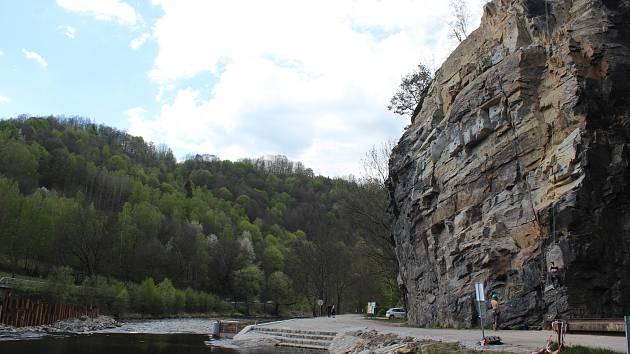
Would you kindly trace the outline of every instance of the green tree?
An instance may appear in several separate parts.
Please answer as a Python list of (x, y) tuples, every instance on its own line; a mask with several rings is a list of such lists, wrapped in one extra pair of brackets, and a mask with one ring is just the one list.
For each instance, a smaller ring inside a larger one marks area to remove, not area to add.
[(19, 183), (20, 188), (24, 191), (29, 191), (36, 186), (39, 177), (38, 172), (39, 163), (36, 157), (31, 151), (27, 145), (16, 140), (10, 139), (3, 139), (0, 135), (0, 172), (6, 176), (15, 180)]
[(390, 103), (387, 108), (397, 114), (403, 116), (408, 116), (412, 117), (414, 112), (419, 105), (421, 105), (426, 95), (433, 78), (433, 75), (430, 70), (424, 64), (419, 64), (417, 70), (402, 77), (399, 89), (390, 100)]
[(217, 195), (221, 198), (225, 200), (231, 200), (234, 198), (232, 192), (225, 186), (218, 189)]
[(195, 186), (197, 186), (209, 188), (212, 186), (213, 177), (211, 173), (209, 171), (205, 170), (194, 170), (190, 175), (190, 179)]
[(105, 293), (108, 299), (109, 299), (108, 304), (109, 309), (113, 314), (117, 314), (119, 315), (127, 311), (129, 304), (129, 295), (128, 291), (126, 287), (123, 283), (118, 281), (114, 281), (106, 287)]
[(263, 273), (256, 265), (249, 265), (233, 273), (232, 278), (233, 286), (235, 295), (246, 302), (247, 313), (250, 313), (249, 303), (258, 296), (260, 295), (264, 278)]
[(164, 308), (160, 292), (153, 279), (150, 277), (143, 281), (137, 288), (134, 295), (134, 308), (141, 313), (148, 313), (156, 315), (163, 313)]
[(263, 266), (265, 273), (269, 274), (283, 269), (284, 263), (285, 258), (282, 252), (278, 246), (273, 244), (269, 244), (265, 249), (263, 255)]
[(279, 306), (291, 304), (294, 300), (293, 286), (290, 278), (285, 274), (279, 271), (275, 271), (268, 278), (266, 291), (268, 298), (274, 302), (275, 307), (274, 314), (279, 316)]
[(185, 294), (181, 291), (176, 289), (168, 278), (166, 278), (158, 284), (158, 290), (161, 300), (163, 308), (163, 312), (171, 314), (176, 314), (180, 312), (184, 309), (185, 305)]
[(20, 251), (22, 246), (20, 241), (19, 228), (20, 216), (22, 212), (23, 197), (20, 194), (17, 184), (6, 179), (0, 176), (0, 240), (3, 246), (2, 253), (9, 256), (12, 264), (13, 272), (18, 271), (18, 261), (21, 255)]
[(64, 266), (53, 267), (48, 277), (48, 291), (53, 301), (62, 303), (69, 302), (72, 297), (72, 287), (74, 284), (74, 278), (73, 271), (70, 267)]

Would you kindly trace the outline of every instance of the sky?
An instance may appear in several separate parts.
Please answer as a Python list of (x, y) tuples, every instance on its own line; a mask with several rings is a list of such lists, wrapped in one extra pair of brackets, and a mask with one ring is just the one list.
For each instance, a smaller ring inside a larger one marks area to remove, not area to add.
[[(142, 136), (145, 140), (168, 145), (179, 160), (188, 154), (213, 154), (228, 160), (279, 154), (303, 163), (319, 174), (330, 176), (361, 175), (361, 159), (370, 148), (390, 139), (398, 140), (410, 118), (396, 116), (386, 109), (390, 98), (396, 92), (402, 76), (410, 72), (421, 62), (436, 70), (457, 44), (448, 36), (449, 6), (446, 0), (130, 0), (0, 0), (0, 118), (16, 117), (21, 114), (80, 116)], [(471, 15), (471, 29), (478, 26), (484, 0), (467, 0)]]

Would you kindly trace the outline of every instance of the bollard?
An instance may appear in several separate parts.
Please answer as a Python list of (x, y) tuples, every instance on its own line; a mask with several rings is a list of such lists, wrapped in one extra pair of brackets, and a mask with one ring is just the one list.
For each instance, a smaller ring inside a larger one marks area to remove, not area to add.
[(630, 330), (630, 316), (624, 316), (625, 328), (626, 339), (627, 345), (627, 353), (630, 354), (630, 338), (629, 334)]
[(213, 338), (220, 338), (220, 327), (221, 329), (220, 322), (218, 321), (214, 321), (211, 325), (211, 334)]

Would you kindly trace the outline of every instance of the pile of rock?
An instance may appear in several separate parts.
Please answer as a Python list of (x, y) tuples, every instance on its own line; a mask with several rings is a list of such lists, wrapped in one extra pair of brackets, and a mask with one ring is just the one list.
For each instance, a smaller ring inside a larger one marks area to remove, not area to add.
[(82, 316), (77, 319), (71, 319), (54, 322), (53, 324), (48, 325), (24, 327), (16, 327), (0, 325), (0, 333), (23, 333), (27, 332), (44, 333), (86, 333), (122, 326), (119, 322), (112, 318), (107, 316), (99, 316), (95, 318), (91, 318), (87, 316)]
[(47, 332), (83, 333), (96, 331), (113, 328), (122, 326), (119, 322), (112, 318), (107, 316), (100, 316), (93, 318), (82, 316), (77, 319), (70, 319), (56, 322), (48, 326), (44, 326)]
[(329, 348), (330, 353), (366, 354), (368, 353), (372, 354), (389, 353), (399, 354), (406, 353), (422, 353), (422, 346), (433, 342), (426, 340), (418, 340), (412, 337), (401, 337), (391, 333), (380, 333), (374, 330), (360, 330), (346, 333), (336, 338)]

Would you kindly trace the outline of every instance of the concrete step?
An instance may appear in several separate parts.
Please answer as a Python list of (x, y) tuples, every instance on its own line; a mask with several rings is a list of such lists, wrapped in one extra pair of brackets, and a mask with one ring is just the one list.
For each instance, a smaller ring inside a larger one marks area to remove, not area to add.
[(322, 335), (302, 334), (286, 333), (282, 333), (280, 334), (284, 337), (291, 338), (304, 339), (317, 340), (332, 341), (335, 337), (336, 336), (328, 335)]
[(333, 337), (337, 335), (337, 332), (325, 331), (320, 331), (304, 330), (284, 328), (272, 328), (261, 326), (254, 326), (251, 330), (253, 331), (269, 333), (271, 334), (276, 333), (300, 334), (308, 335), (331, 336)]
[(302, 330), (287, 328), (273, 328), (262, 326), (255, 326), (250, 329), (252, 331), (272, 337), (278, 341), (278, 346), (311, 349), (326, 351), (337, 334), (337, 332), (325, 331)]
[(308, 333), (297, 333), (285, 331), (272, 330), (260, 329), (255, 330), (255, 332), (262, 333), (274, 336), (280, 336), (290, 338), (316, 340), (332, 341), (336, 337), (333, 335), (314, 334)]
[(298, 348), (303, 349), (310, 349), (315, 350), (328, 351), (328, 346), (308, 345), (297, 344), (281, 342), (277, 344), (277, 346), (286, 347)]
[(276, 336), (275, 339), (282, 343), (290, 343), (298, 345), (320, 346), (325, 347), (327, 348), (331, 343), (331, 341), (323, 340), (311, 340), (307, 339), (291, 338)]

